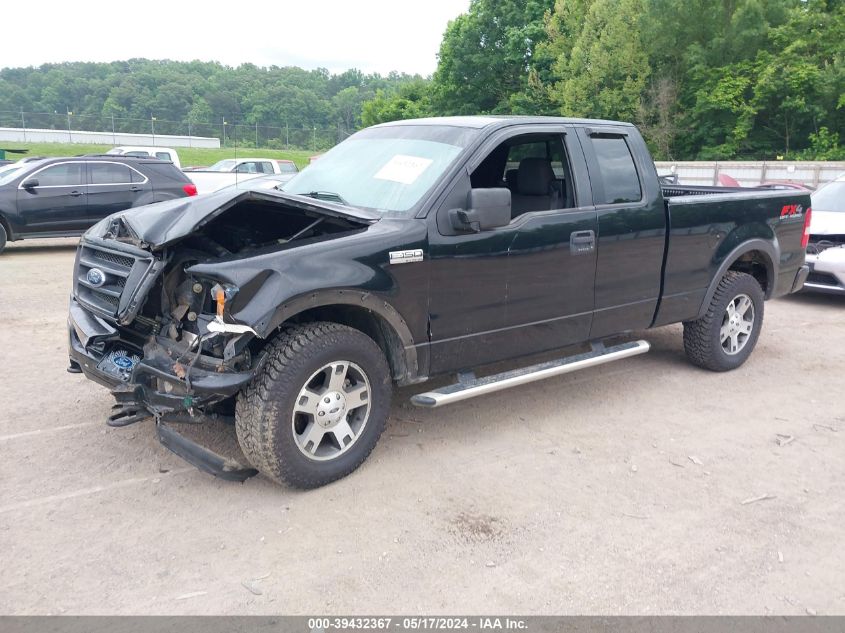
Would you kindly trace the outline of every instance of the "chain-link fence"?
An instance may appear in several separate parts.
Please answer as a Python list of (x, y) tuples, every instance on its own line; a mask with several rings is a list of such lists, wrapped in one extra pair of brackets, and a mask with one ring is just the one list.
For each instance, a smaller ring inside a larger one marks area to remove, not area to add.
[(273, 149), (298, 149), (316, 151), (326, 150), (355, 132), (341, 127), (293, 127), (282, 121), (275, 124), (255, 123), (246, 123), (222, 118), (216, 122), (171, 121), (155, 118), (141, 119), (105, 116), (79, 115), (72, 113), (42, 113), (19, 111), (0, 111), (0, 127), (25, 129), (40, 129), (68, 131), (68, 142), (74, 142), (73, 132), (80, 131), (117, 134), (121, 133), (154, 135), (178, 135), (219, 138), (222, 147), (249, 147)]

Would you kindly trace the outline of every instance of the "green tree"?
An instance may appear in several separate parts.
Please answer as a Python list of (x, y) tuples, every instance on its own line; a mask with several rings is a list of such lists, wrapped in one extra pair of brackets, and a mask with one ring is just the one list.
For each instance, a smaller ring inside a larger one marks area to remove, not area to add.
[(344, 130), (349, 132), (355, 129), (361, 112), (361, 102), (360, 91), (357, 86), (350, 86), (341, 90), (332, 97), (332, 107), (334, 111), (334, 116), (339, 126)]
[(471, 0), (469, 11), (453, 20), (448, 25), (440, 48), (438, 66), (433, 78), (432, 99), (435, 109), (442, 114), (474, 114), (492, 112), (511, 112), (511, 95), (526, 91), (535, 48), (545, 39), (544, 14), (552, 8), (552, 0)]
[(208, 123), (212, 122), (213, 116), (212, 110), (207, 101), (201, 97), (196, 97), (187, 116), (187, 120), (193, 124), (200, 123)]
[[(646, 89), (651, 70), (646, 49), (640, 33), (646, 0), (596, 0), (589, 5), (582, 29), (576, 34), (568, 28), (560, 30), (560, 36), (566, 40), (558, 44), (559, 52), (553, 68), (560, 80), (550, 89), (551, 98), (559, 103), (561, 113), (571, 116), (635, 120), (640, 112), (640, 104)], [(566, 26), (572, 21), (565, 17), (559, 23)], [(557, 5), (566, 7), (567, 3), (561, 0)]]
[(365, 127), (385, 122), (432, 116), (432, 108), (429, 93), (429, 82), (422, 80), (415, 80), (401, 85), (398, 90), (392, 93), (382, 90), (378, 90), (374, 98), (363, 103), (361, 117), (361, 124)]

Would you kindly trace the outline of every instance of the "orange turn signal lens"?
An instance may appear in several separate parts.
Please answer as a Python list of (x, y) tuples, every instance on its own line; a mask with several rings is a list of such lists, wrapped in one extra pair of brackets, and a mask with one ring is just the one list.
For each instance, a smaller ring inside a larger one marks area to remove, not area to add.
[(223, 288), (218, 286), (215, 299), (216, 301), (216, 312), (218, 317), (222, 319), (224, 313), (225, 303), (225, 292)]

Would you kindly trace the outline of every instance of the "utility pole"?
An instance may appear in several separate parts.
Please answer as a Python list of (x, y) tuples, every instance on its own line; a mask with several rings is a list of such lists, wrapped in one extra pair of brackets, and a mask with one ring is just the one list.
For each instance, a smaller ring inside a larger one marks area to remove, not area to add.
[(287, 119), (285, 123), (286, 141), (286, 150), (289, 150), (289, 127)]
[(26, 126), (23, 109), (22, 111), (21, 109), (21, 117), (23, 132), (23, 141), (26, 142)]
[(72, 143), (71, 122), (71, 117), (73, 113), (66, 108), (67, 112), (67, 125), (69, 137), (69, 142)]
[(113, 144), (116, 145), (115, 121), (114, 115), (113, 113), (111, 116), (112, 129), (113, 135)]
[(154, 123), (157, 119), (151, 114), (151, 125), (152, 141), (152, 145), (154, 146), (156, 145), (155, 138), (155, 134)]
[(255, 148), (258, 148), (258, 122), (256, 122), (255, 127)]
[(313, 138), (312, 142), (313, 150), (316, 151), (316, 126), (314, 126), (313, 129)]
[(222, 120), (223, 127), (222, 128), (222, 146), (225, 147), (226, 141), (226, 128), (227, 122), (225, 121), (225, 117), (223, 117)]

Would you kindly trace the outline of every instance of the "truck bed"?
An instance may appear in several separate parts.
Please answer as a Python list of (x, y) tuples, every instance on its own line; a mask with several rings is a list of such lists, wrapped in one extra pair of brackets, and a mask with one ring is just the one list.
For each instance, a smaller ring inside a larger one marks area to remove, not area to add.
[(807, 192), (752, 190), (745, 188), (673, 186), (662, 186), (666, 211), (668, 232), (664, 266), (662, 299), (654, 326), (698, 318), (713, 280), (721, 278), (720, 269), (724, 262), (733, 260), (732, 253), (740, 245), (752, 240), (761, 254), (758, 258), (771, 264), (768, 271), (757, 271), (768, 278), (764, 288), (767, 298), (790, 292), (797, 273), (804, 260), (801, 242), (804, 228), (804, 214), (810, 206), (810, 197)]
[(664, 199), (675, 198), (686, 196), (696, 196), (720, 194), (725, 193), (748, 192), (749, 188), (733, 187), (711, 186), (664, 185), (661, 188)]

